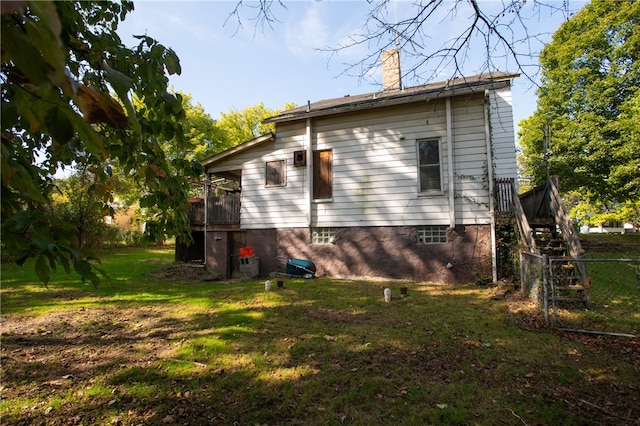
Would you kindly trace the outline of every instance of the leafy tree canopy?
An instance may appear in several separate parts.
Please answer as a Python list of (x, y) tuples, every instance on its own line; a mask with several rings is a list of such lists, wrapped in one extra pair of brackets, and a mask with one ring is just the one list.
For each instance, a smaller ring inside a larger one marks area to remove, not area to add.
[(51, 216), (46, 213), (55, 185), (51, 175), (61, 168), (82, 163), (93, 176), (92, 183), (85, 189), (105, 205), (112, 201), (114, 186), (111, 163), (116, 161), (125, 173), (134, 177), (145, 190), (141, 205), (158, 206), (158, 213), (146, 224), (148, 238), (163, 238), (167, 235), (181, 235), (188, 240), (188, 221), (185, 209), (188, 191), (188, 179), (199, 175), (201, 171), (197, 164), (178, 158), (166, 158), (161, 142), (185, 137), (181, 122), (185, 115), (181, 96), (167, 91), (168, 75), (181, 73), (180, 63), (176, 53), (145, 34), (136, 36), (139, 44), (131, 48), (124, 46), (116, 32), (118, 24), (134, 7), (131, 1), (120, 2), (40, 1), (2, 2), (2, 60), (0, 76), (2, 80), (2, 148), (0, 152), (2, 188), (1, 200), (3, 253), (8, 253), (21, 264), (29, 258), (35, 258), (38, 274), (46, 284), (50, 269), (60, 265), (68, 272), (73, 268), (85, 279), (98, 283), (95, 265), (71, 234), (59, 231), (59, 227), (51, 226)]
[(180, 154), (188, 158), (200, 161), (222, 151), (226, 150), (232, 146), (229, 141), (229, 137), (216, 120), (206, 113), (201, 103), (193, 104), (191, 95), (182, 94), (183, 102), (183, 108), (186, 114), (184, 125), (185, 136), (190, 142), (189, 150)]
[[(225, 132), (229, 143), (228, 147), (232, 147), (264, 134), (275, 131), (275, 126), (273, 123), (263, 124), (262, 121), (269, 117), (276, 115), (283, 110), (274, 109), (267, 108), (261, 101), (259, 104), (248, 107), (241, 111), (232, 109), (227, 113), (222, 113), (220, 118), (217, 124), (219, 128)], [(295, 108), (295, 103), (286, 103), (282, 109), (284, 110)]]
[(640, 200), (640, 127), (638, 121), (640, 110), (640, 60), (640, 1), (620, 1), (594, 0), (559, 28), (541, 54), (542, 76), (537, 109), (533, 115), (520, 123), (519, 141), (521, 149), (519, 160), (522, 175), (537, 184), (543, 182), (549, 174), (559, 176), (563, 192), (574, 191), (585, 202), (603, 211), (608, 206), (632, 204)]

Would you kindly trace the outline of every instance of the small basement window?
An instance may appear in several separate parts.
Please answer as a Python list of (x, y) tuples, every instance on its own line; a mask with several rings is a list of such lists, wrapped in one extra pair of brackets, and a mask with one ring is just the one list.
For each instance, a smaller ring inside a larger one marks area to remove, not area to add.
[(335, 228), (328, 228), (322, 227), (324, 228), (312, 228), (311, 239), (311, 244), (330, 244), (334, 243), (335, 239)]
[(265, 187), (277, 187), (286, 186), (286, 160), (277, 160), (275, 161), (270, 161), (266, 162), (265, 181)]
[(444, 225), (430, 225), (426, 226), (421, 226), (417, 227), (417, 240), (419, 244), (436, 244), (447, 243), (447, 232), (448, 226)]

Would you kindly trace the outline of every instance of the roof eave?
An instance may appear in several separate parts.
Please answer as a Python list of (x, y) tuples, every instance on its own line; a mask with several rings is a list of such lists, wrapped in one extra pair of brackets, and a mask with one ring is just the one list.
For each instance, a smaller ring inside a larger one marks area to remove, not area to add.
[(482, 92), (487, 89), (503, 88), (509, 86), (511, 79), (517, 78), (520, 74), (507, 74), (500, 78), (496, 78), (485, 82), (481, 82), (471, 85), (458, 85), (447, 87), (441, 87), (430, 89), (422, 93), (406, 93), (402, 92), (389, 96), (377, 98), (373, 92), (370, 98), (352, 103), (333, 106), (324, 108), (299, 111), (289, 114), (284, 113), (280, 115), (268, 118), (262, 123), (278, 123), (336, 114), (412, 103)]
[(210, 166), (213, 164), (226, 158), (247, 150), (261, 144), (271, 141), (275, 141), (276, 135), (270, 132), (248, 141), (238, 145), (220, 153), (214, 155), (202, 161), (201, 164), (206, 167)]

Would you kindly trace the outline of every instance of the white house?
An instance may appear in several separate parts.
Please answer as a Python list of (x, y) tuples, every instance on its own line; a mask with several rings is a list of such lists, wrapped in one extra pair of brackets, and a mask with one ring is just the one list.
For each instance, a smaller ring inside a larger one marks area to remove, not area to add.
[[(317, 266), (317, 275), (392, 278), (441, 282), (469, 282), (479, 277), (496, 278), (496, 252), (493, 192), (495, 178), (516, 178), (516, 157), (510, 84), (517, 74), (499, 72), (449, 80), (405, 89), (386, 70), (384, 91), (317, 101), (282, 113), (266, 120), (276, 125), (275, 134), (264, 135), (209, 158), (203, 162), (208, 178), (221, 177), (236, 181), (240, 188), (240, 216), (236, 223), (207, 222), (192, 229), (204, 240), (206, 268), (230, 277), (238, 271), (238, 249), (244, 246), (253, 247), (261, 276), (282, 268), (278, 259), (298, 258), (312, 261)], [(211, 218), (213, 205), (222, 206), (224, 196), (209, 196), (207, 210)]]

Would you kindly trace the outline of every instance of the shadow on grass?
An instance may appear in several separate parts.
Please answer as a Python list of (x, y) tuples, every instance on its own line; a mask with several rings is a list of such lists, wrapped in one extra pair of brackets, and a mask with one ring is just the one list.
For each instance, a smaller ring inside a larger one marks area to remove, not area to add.
[[(318, 280), (286, 280), (284, 288), (265, 293), (263, 282), (231, 283), (165, 283), (133, 280), (127, 289), (114, 285), (102, 287), (96, 295), (74, 302), (79, 288), (55, 288), (46, 296), (36, 295), (23, 305), (42, 311), (51, 309), (47, 317), (16, 311), (3, 322), (3, 398), (19, 400), (13, 405), (3, 402), (3, 421), (18, 424), (74, 423), (127, 424), (211, 423), (216, 424), (446, 424), (583, 423), (587, 418), (598, 424), (617, 419), (606, 414), (619, 412), (632, 419), (639, 416), (633, 389), (638, 387), (637, 365), (617, 361), (615, 372), (607, 370), (609, 359), (550, 333), (521, 330), (506, 318), (503, 304), (490, 301), (485, 290), (469, 286)], [(383, 301), (383, 286), (390, 286), (394, 297), (390, 304)], [(606, 403), (614, 385), (622, 396)], [(408, 298), (399, 298), (399, 286), (408, 286)]]

